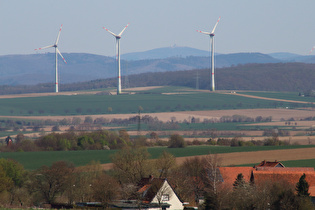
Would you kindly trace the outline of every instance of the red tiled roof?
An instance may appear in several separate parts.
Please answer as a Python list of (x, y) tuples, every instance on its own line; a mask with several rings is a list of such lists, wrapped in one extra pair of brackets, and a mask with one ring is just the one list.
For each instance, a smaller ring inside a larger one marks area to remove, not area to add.
[(277, 161), (272, 162), (264, 160), (265, 161), (262, 161), (259, 165), (255, 166), (255, 168), (258, 167), (280, 167), (284, 168), (284, 165), (281, 163)]
[(282, 180), (292, 184), (296, 184), (299, 180), (301, 176), (305, 173), (306, 177), (305, 178), (309, 185), (310, 186), (315, 186), (315, 172), (311, 172), (305, 171), (307, 172), (299, 171), (280, 171), (276, 170), (278, 171), (255, 171), (253, 172), (255, 183), (268, 181), (266, 180), (277, 181)]
[(315, 173), (314, 168), (302, 167), (283, 168), (265, 167), (251, 168), (253, 167), (219, 167), (220, 172), (223, 179), (223, 183), (222, 184), (229, 188), (233, 188), (233, 184), (236, 179), (238, 174), (242, 173), (246, 182), (249, 182), (252, 174), (253, 174), (255, 184), (264, 184), (268, 181), (273, 181), (277, 182), (282, 181), (286, 182), (294, 187), (295, 187), (301, 176), (305, 173), (306, 177), (305, 178), (309, 185), (310, 186), (309, 191), (311, 196), (315, 196)]
[(309, 192), (311, 196), (315, 197), (315, 184), (314, 186), (310, 186), (309, 188)]
[(242, 173), (243, 176), (246, 182), (249, 182), (250, 180), (251, 174), (253, 170), (256, 170), (252, 167), (219, 167), (220, 172), (223, 179), (223, 183), (221, 183), (227, 187), (233, 187), (233, 183), (234, 183), (236, 179), (238, 174)]
[(284, 168), (276, 167), (259, 167), (255, 168), (256, 170), (257, 171), (293, 171), (298, 172), (296, 171), (305, 172), (313, 172), (315, 171), (314, 168), (308, 167), (288, 167)]
[(262, 184), (267, 181), (282, 181), (287, 182), (287, 183), (292, 185), (292, 187), (295, 187), (299, 180), (301, 176), (305, 173), (305, 178), (309, 185), (312, 190), (309, 191), (311, 195), (311, 196), (315, 196), (315, 172), (308, 171), (302, 172), (304, 171), (287, 171), (289, 170), (282, 171), (277, 170), (273, 171), (255, 171), (253, 172), (255, 183), (260, 184)]
[(149, 184), (145, 185), (138, 190), (139, 193), (142, 193), (146, 191), (146, 190), (152, 185)]
[(140, 192), (143, 196), (143, 201), (151, 202), (153, 198), (154, 198), (158, 191), (162, 186), (163, 182), (164, 184), (165, 179), (157, 178), (149, 177), (151, 178), (145, 178), (141, 179), (138, 185), (140, 187), (138, 191), (139, 194)]

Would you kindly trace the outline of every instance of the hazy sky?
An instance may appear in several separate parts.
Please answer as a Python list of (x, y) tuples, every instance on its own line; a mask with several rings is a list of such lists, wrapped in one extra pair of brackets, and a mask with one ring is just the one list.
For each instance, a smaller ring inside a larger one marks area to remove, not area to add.
[[(115, 51), (115, 38), (104, 30), (103, 25), (115, 33), (119, 33), (127, 23), (131, 24), (125, 31), (121, 40), (121, 53), (137, 52), (175, 45), (180, 46), (186, 46), (209, 51), (209, 36), (196, 32), (196, 30), (211, 31), (219, 16), (222, 16), (216, 30), (215, 43), (216, 53), (255, 52), (269, 53), (276, 52), (288, 52), (306, 55), (315, 44), (315, 0), (237, 0), (159, 0), (155, 1), (149, 0), (0, 0), (0, 55), (15, 54), (31, 54), (35, 53), (34, 49), (55, 43), (60, 25), (63, 24), (59, 45), (59, 49), (62, 53), (79, 52), (113, 56)], [(54, 52), (54, 49), (47, 49), (42, 52)]]

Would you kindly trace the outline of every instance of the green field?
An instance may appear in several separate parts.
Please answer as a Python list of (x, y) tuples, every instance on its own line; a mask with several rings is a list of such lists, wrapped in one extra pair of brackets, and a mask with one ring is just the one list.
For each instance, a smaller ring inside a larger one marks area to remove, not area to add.
[[(295, 160), (285, 161), (281, 161), (282, 164), (286, 167), (310, 167), (315, 168), (315, 159), (306, 159), (304, 160)], [(252, 166), (257, 165), (260, 163), (255, 163), (253, 164), (249, 164), (237, 165), (240, 166)]]
[(315, 104), (315, 98), (313, 97), (303, 97), (299, 96), (299, 93), (295, 92), (276, 92), (270, 91), (266, 92), (260, 91), (262, 92), (239, 92), (242, 94), (257, 96), (262, 97), (280, 99), (291, 100), (308, 102), (312, 103), (313, 101)]
[(308, 159), (304, 160), (295, 160), (285, 161), (281, 161), (281, 163), (282, 163), (287, 167), (311, 167), (315, 168), (315, 159)]
[[(89, 163), (93, 160), (98, 161), (103, 164), (111, 162), (111, 156), (118, 150), (88, 150), (86, 151), (66, 151), (32, 152), (22, 152), (0, 153), (0, 158), (6, 158), (13, 159), (17, 161), (23, 165), (25, 169), (32, 170), (36, 169), (44, 165), (51, 165), (53, 162), (62, 160), (74, 162), (75, 166), (81, 166), (85, 165)], [(315, 147), (315, 145), (298, 145), (296, 146), (264, 146), (242, 147), (211, 146), (191, 146), (184, 148), (178, 148), (156, 147), (148, 148), (148, 152), (151, 154), (151, 158), (154, 159), (158, 158), (164, 150), (172, 154), (176, 157), (185, 157), (199, 155), (214, 154), (225, 153), (242, 152), (259, 151), (274, 150), (285, 149), (308, 148)]]
[[(186, 92), (175, 87), (167, 87), (155, 90), (150, 94), (118, 95), (70, 95), (48, 96), (36, 97), (16, 98), (0, 99), (0, 115), (23, 116), (36, 116), (59, 115), (80, 115), (130, 113), (137, 113), (140, 105), (143, 109), (143, 113), (168, 112), (178, 111), (209, 110), (243, 109), (264, 108), (288, 107), (292, 108), (303, 107), (312, 105), (283, 102), (279, 103), (272, 101), (250, 98), (229, 94), (193, 92)], [(152, 93), (155, 92), (160, 93), (168, 88), (168, 92), (180, 92), (185, 94), (176, 94), (170, 95)], [(107, 111), (109, 107), (113, 108), (111, 112)]]

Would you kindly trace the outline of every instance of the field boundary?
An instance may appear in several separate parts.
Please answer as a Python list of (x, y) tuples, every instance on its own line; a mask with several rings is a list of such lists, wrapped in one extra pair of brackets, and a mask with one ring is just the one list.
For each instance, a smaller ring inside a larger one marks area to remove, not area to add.
[(291, 100), (281, 99), (271, 98), (258, 96), (250, 95), (243, 94), (237, 93), (221, 93), (224, 94), (235, 95), (251, 98), (266, 100), (277, 101), (287, 102), (294, 103), (309, 104), (313, 104), (312, 102), (300, 101)]
[[(259, 163), (264, 160), (269, 161), (273, 161), (278, 160), (276, 161), (300, 160), (315, 159), (315, 148), (304, 148), (302, 149), (298, 149), (276, 150), (258, 151), (252, 152), (239, 152), (227, 153), (217, 154), (217, 155), (221, 162), (221, 166), (232, 166), (246, 164), (252, 164)], [(197, 155), (199, 156), (176, 157), (176, 163), (180, 165), (187, 159), (190, 159), (196, 157), (204, 157), (207, 155)], [(113, 163), (108, 163), (106, 164), (102, 164), (102, 168), (105, 170), (109, 170), (113, 168)]]

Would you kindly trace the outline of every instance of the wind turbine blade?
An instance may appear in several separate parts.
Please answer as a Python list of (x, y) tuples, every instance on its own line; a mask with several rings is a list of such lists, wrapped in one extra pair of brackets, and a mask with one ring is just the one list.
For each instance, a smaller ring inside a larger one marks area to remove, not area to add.
[(311, 54), (315, 48), (315, 46), (310, 50), (309, 54)]
[(211, 33), (212, 34), (213, 34), (219, 22), (221, 17), (220, 16), (216, 23)]
[(102, 28), (104, 29), (114, 36), (117, 37), (117, 35), (116, 34), (112, 32), (108, 29), (104, 27)]
[(58, 49), (57, 47), (56, 50), (61, 57), (66, 64), (67, 62), (66, 61)]
[(60, 35), (62, 28), (63, 25), (62, 24), (59, 30), (59, 31), (55, 44), (56, 46), (58, 44)]
[(40, 50), (49, 48), (54, 47), (54, 45), (50, 45), (50, 46), (43, 47), (35, 49), (36, 50)]
[(211, 34), (208, 32), (206, 32), (198, 30), (196, 31), (204, 34), (209, 35)]
[(129, 25), (129, 22), (124, 28), (118, 35), (119, 36), (123, 35), (122, 34)]

